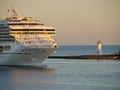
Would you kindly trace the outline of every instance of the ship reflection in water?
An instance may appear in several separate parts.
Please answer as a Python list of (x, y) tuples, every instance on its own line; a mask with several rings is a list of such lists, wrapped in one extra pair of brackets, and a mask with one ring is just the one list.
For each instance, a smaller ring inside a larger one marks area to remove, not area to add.
[(43, 64), (47, 64), (47, 67), (40, 68), (38, 67), (24, 67), (18, 66), (12, 67), (4, 66), (0, 66), (0, 90), (120, 90), (120, 61), (118, 60), (101, 60), (97, 61), (93, 60), (78, 60), (72, 59), (74, 60), (68, 59), (48, 59), (50, 60), (46, 60)]
[(14, 66), (0, 66), (0, 90), (27, 90), (25, 89), (30, 90), (53, 90), (54, 82), (54, 77), (53, 79), (54, 71), (56, 70), (49, 68), (47, 68), (43, 67), (45, 68), (34, 67), (30, 67)]

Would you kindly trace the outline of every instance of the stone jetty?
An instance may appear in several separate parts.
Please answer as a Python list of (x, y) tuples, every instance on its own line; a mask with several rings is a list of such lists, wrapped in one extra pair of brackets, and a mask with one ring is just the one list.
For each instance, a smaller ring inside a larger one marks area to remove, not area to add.
[(89, 60), (87, 59), (94, 60), (100, 60), (98, 59), (107, 60), (120, 60), (120, 55), (76, 55), (72, 56), (49, 56), (48, 58), (52, 59), (50, 58), (55, 59), (82, 59)]

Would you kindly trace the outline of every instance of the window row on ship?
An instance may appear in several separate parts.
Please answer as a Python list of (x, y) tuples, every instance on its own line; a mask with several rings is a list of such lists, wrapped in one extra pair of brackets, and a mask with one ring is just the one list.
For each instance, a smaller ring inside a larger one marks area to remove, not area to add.
[(55, 31), (55, 29), (11, 29), (11, 31)]
[(10, 34), (55, 34), (55, 32), (10, 32)]
[(8, 23), (8, 25), (43, 25), (45, 24), (37, 23)]
[(7, 39), (3, 38), (1, 39), (0, 37), (0, 42), (7, 41), (15, 41), (15, 39), (13, 38), (8, 38), (10, 39), (6, 38)]
[(34, 37), (29, 37), (23, 36), (25, 37), (21, 36), (23, 37), (20, 36), (15, 38), (17, 39), (15, 40), (21, 40), (25, 41), (23, 40), (27, 41), (31, 40), (32, 41), (42, 41), (40, 42), (52, 41), (53, 43), (54, 40), (50, 37), (41, 37), (37, 36), (39, 37), (32, 36)]
[(24, 42), (21, 41), (22, 44), (34, 44), (32, 45), (40, 44), (38, 45), (43, 44), (54, 44), (54, 42), (40, 42), (28, 41), (22, 41)]
[(0, 35), (0, 38), (15, 38), (13, 36), (7, 35)]
[(11, 33), (7, 32), (0, 32), (0, 35), (9, 35)]

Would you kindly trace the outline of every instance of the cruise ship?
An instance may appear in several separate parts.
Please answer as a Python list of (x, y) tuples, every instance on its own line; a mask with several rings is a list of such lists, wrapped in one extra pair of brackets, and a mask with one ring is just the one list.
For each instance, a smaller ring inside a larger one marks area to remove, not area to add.
[(31, 17), (27, 17), (19, 16), (15, 7), (13, 6), (8, 11), (8, 12), (12, 12), (14, 14), (9, 17), (8, 17), (4, 20), (0, 20), (0, 65), (41, 65), (42, 62), (56, 50), (57, 46), (57, 45), (53, 37), (55, 34), (56, 33), (54, 28), (49, 26), (47, 26), (42, 23), (38, 20), (36, 20)]

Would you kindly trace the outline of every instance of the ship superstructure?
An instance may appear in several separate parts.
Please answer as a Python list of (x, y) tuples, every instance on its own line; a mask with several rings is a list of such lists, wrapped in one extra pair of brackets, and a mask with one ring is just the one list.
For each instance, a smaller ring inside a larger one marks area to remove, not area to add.
[(40, 21), (36, 20), (35, 20), (31, 17), (25, 17), (19, 16), (15, 8), (13, 7), (7, 11), (12, 11), (13, 13), (14, 14), (10, 17), (7, 17), (6, 20), (4, 20), (0, 21), (0, 64), (13, 65), (30, 65), (39, 64), (50, 55), (54, 52), (57, 47), (57, 45), (53, 37), (55, 34), (55, 30), (53, 27), (49, 27), (41, 23)]

